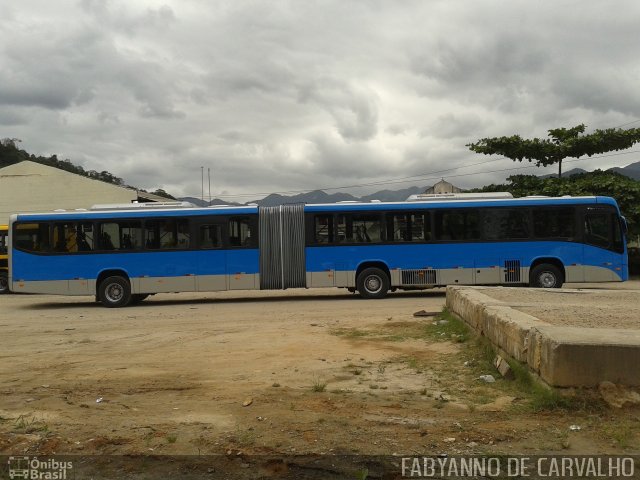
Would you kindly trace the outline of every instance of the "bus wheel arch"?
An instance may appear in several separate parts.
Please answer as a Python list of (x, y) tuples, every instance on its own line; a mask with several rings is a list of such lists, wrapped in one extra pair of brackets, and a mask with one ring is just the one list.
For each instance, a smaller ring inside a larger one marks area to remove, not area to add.
[(390, 272), (387, 266), (382, 262), (365, 262), (358, 266), (356, 273), (356, 286), (359, 293), (362, 298), (373, 299), (377, 299), (384, 298), (387, 294), (390, 288)]
[(99, 300), (105, 307), (114, 308), (126, 306), (131, 303), (132, 297), (130, 280), (126, 272), (119, 270), (109, 270), (101, 272), (96, 281), (96, 295)]
[(529, 286), (539, 288), (561, 288), (566, 278), (566, 272), (564, 266), (561, 261), (555, 258), (541, 258), (535, 260), (530, 267), (529, 282)]

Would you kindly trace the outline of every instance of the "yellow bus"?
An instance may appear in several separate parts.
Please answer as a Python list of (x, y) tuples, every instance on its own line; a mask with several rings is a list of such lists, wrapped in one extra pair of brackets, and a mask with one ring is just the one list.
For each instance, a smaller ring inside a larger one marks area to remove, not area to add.
[(7, 254), (8, 234), (8, 225), (0, 225), (0, 294), (4, 294), (9, 292), (8, 283), (8, 258)]

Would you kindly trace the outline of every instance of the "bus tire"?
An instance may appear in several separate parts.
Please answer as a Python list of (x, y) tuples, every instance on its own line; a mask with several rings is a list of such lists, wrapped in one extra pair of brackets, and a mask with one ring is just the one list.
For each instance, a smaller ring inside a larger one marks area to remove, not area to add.
[(358, 291), (361, 297), (367, 299), (379, 299), (384, 298), (387, 294), (390, 286), (390, 282), (389, 278), (385, 272), (378, 268), (373, 267), (364, 269), (358, 276), (356, 282)]
[(128, 305), (132, 299), (130, 283), (126, 278), (119, 276), (111, 276), (103, 280), (100, 284), (98, 291), (98, 296), (101, 302), (105, 307), (112, 308), (123, 307)]
[(561, 270), (557, 266), (550, 264), (540, 264), (533, 268), (530, 274), (530, 286), (537, 288), (561, 288), (564, 280)]
[(0, 271), (0, 294), (5, 294), (9, 293), (8, 275), (7, 271), (2, 270), (4, 271)]

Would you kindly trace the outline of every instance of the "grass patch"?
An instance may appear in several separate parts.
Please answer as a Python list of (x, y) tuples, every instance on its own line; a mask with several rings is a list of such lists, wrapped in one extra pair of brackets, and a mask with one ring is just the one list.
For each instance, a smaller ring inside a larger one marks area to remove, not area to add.
[(23, 433), (27, 434), (39, 432), (42, 433), (47, 433), (49, 429), (48, 425), (43, 421), (38, 419), (34, 416), (28, 417), (24, 415), (20, 415), (16, 420), (14, 424), (14, 432), (19, 433)]
[(330, 334), (347, 338), (359, 338), (369, 336), (373, 334), (373, 332), (356, 329), (342, 328), (338, 328), (330, 330)]
[(442, 341), (452, 341), (458, 343), (464, 343), (472, 336), (469, 327), (460, 319), (444, 308), (442, 312), (436, 316), (434, 322), (426, 325), (425, 329), (424, 336), (433, 340)]
[(581, 391), (577, 394), (566, 395), (555, 389), (542, 384), (536, 380), (526, 365), (515, 360), (507, 359), (509, 365), (515, 376), (515, 385), (518, 390), (528, 395), (529, 399), (529, 406), (534, 412), (551, 411), (578, 411), (599, 412), (603, 411), (607, 408), (601, 398), (592, 392), (585, 391)]
[(176, 434), (168, 434), (166, 437), (167, 442), (171, 444), (173, 444), (177, 441), (177, 437), (178, 438)]
[(310, 389), (314, 392), (325, 392), (328, 383), (317, 380), (316, 380)]

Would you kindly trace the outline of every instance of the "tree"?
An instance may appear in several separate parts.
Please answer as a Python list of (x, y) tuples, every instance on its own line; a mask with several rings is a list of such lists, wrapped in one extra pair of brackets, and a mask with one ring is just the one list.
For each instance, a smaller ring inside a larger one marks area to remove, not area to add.
[(535, 161), (537, 166), (546, 166), (559, 163), (558, 177), (562, 177), (562, 161), (566, 158), (577, 158), (614, 151), (628, 149), (640, 140), (640, 128), (622, 129), (616, 128), (600, 129), (588, 134), (584, 134), (586, 128), (583, 123), (572, 128), (560, 128), (548, 130), (549, 139), (524, 139), (518, 135), (489, 138), (484, 138), (466, 145), (471, 150), (475, 152), (489, 155), (494, 154), (502, 155), (515, 161), (521, 161), (525, 159), (530, 162)]
[(150, 192), (151, 194), (163, 197), (168, 199), (175, 200), (176, 200), (175, 197), (174, 197), (165, 191), (164, 189), (158, 188), (158, 189), (152, 192)]

